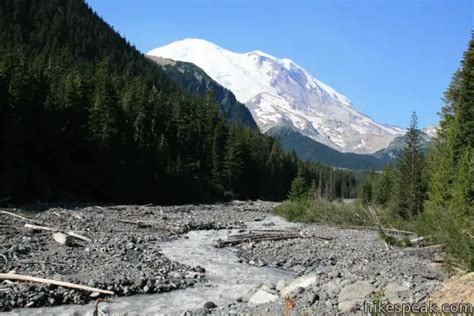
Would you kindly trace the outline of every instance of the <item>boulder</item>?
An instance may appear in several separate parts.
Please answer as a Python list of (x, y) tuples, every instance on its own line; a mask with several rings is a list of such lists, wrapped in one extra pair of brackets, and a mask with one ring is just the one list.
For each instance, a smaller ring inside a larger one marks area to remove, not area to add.
[(387, 284), (384, 289), (384, 295), (388, 300), (389, 302), (393, 304), (398, 303), (402, 303), (406, 301), (410, 295), (410, 291), (409, 288), (402, 286), (395, 282), (394, 282)]
[(339, 302), (354, 300), (362, 302), (365, 298), (366, 299), (376, 290), (372, 284), (366, 281), (358, 281), (354, 283), (349, 285), (348, 285), (343, 288), (339, 294), (338, 299)]
[(366, 281), (358, 281), (354, 283), (343, 287), (338, 297), (338, 309), (342, 312), (346, 313), (358, 311), (358, 304), (362, 305), (364, 301), (368, 299), (372, 293), (376, 290), (374, 286), (370, 283)]
[(344, 313), (352, 313), (358, 310), (357, 304), (359, 304), (355, 301), (346, 301), (338, 303), (338, 310)]
[(331, 298), (335, 298), (339, 292), (341, 288), (340, 284), (337, 281), (333, 280), (325, 284), (324, 288), (330, 299)]
[(277, 301), (279, 298), (278, 296), (273, 294), (269, 293), (263, 289), (259, 289), (256, 293), (255, 292), (249, 300), (249, 303), (254, 304), (261, 304), (273, 302)]
[(287, 295), (291, 292), (299, 287), (306, 288), (310, 286), (315, 285), (318, 281), (318, 276), (314, 274), (309, 274), (300, 277), (294, 280), (287, 286), (286, 286), (280, 290), (280, 293), (281, 297), (285, 297)]
[(280, 280), (276, 285), (276, 290), (280, 291), (288, 284), (284, 281), (286, 280)]
[(217, 308), (217, 306), (214, 302), (210, 301), (209, 301), (204, 304), (204, 308), (209, 310), (212, 309)]
[(71, 237), (65, 234), (60, 232), (57, 232), (52, 235), (52, 236), (55, 241), (61, 245), (65, 245), (69, 246), (72, 244), (71, 241)]

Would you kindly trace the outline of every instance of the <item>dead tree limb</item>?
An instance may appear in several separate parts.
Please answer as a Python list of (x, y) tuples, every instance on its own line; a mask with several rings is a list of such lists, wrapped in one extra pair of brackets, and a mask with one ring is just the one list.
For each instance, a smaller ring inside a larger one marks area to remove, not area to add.
[(3, 210), (0, 210), (0, 214), (2, 214), (6, 215), (20, 219), (31, 222), (38, 224), (44, 224), (39, 221), (22, 216), (14, 213)]
[(292, 239), (303, 238), (308, 239), (313, 238), (327, 240), (331, 240), (334, 238), (330, 237), (312, 235), (305, 235), (300, 232), (289, 232), (285, 233), (282, 231), (277, 233), (268, 233), (268, 232), (260, 234), (253, 232), (248, 234), (232, 235), (228, 237), (228, 240), (220, 240), (214, 245), (218, 248), (229, 246), (233, 246), (239, 244), (247, 242), (275, 241), (280, 240)]
[(416, 235), (416, 233), (414, 232), (389, 228), (377, 227), (369, 226), (365, 226), (345, 225), (334, 225), (334, 227), (343, 229), (364, 230), (370, 230), (379, 231), (381, 230), (388, 233), (402, 234), (405, 235)]
[(46, 284), (50, 284), (59, 286), (87, 291), (110, 295), (114, 295), (114, 292), (86, 286), (81, 285), (72, 283), (54, 280), (42, 278), (33, 277), (25, 275), (10, 274), (0, 273), (0, 280), (6, 280), (23, 281), (37, 283)]
[(65, 234), (74, 238), (82, 240), (86, 242), (92, 242), (92, 240), (86, 237), (76, 233), (72, 231), (63, 231), (59, 229), (45, 226), (33, 225), (28, 223), (23, 226), (26, 228), (34, 230), (42, 230), (54, 232), (61, 232)]

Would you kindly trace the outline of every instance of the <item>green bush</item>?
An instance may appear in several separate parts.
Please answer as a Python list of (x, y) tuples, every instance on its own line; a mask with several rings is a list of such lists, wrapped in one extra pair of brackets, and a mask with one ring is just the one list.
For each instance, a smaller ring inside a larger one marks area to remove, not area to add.
[(292, 201), (286, 201), (274, 209), (277, 214), (291, 221), (303, 222), (307, 223), (312, 222), (316, 223), (340, 225), (375, 226), (383, 226), (392, 221), (385, 212), (381, 212), (373, 208), (369, 209), (360, 203), (356, 203), (346, 204), (338, 201), (333, 202), (322, 200), (316, 200), (309, 198)]

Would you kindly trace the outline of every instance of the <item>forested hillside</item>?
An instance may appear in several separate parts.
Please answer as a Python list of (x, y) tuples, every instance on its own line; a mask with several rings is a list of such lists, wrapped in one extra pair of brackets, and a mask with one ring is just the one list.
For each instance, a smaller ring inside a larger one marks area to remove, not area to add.
[(354, 194), (356, 182), (353, 174), (299, 161), (294, 154), (284, 153), (274, 139), (262, 135), (256, 130), (227, 124), (212, 96), (190, 96), (167, 77), (160, 67), (146, 58), (102, 20), (81, 0), (3, 0), (0, 5), (0, 197), (11, 197), (15, 200), (57, 200), (148, 201), (173, 203), (230, 198), (282, 199), (286, 196), (291, 181), (298, 173), (322, 187), (332, 196), (350, 196)]
[(417, 127), (415, 118), (406, 138), (406, 146), (396, 164), (379, 175), (373, 175), (363, 189), (363, 199), (389, 209), (395, 214), (409, 223), (413, 223), (420, 232), (428, 236), (435, 242), (445, 245), (453, 256), (462, 260), (464, 264), (474, 271), (474, 120), (474, 40), (471, 39), (460, 68), (454, 76), (444, 98), (445, 105), (442, 109), (441, 120), (436, 139), (427, 156), (422, 154), (425, 152), (422, 132)]
[(258, 129), (257, 125), (252, 117), (250, 112), (245, 105), (237, 101), (233, 93), (220, 85), (207, 75), (202, 69), (191, 63), (176, 61), (153, 56), (146, 56), (161, 66), (164, 70), (167, 76), (174, 80), (190, 94), (204, 96), (210, 93), (216, 100), (224, 117), (231, 122), (254, 129)]
[(387, 160), (383, 160), (371, 155), (366, 154), (346, 153), (340, 152), (324, 144), (318, 142), (309, 137), (302, 134), (292, 127), (280, 126), (282, 127), (273, 127), (266, 133), (276, 138), (280, 141), (283, 150), (290, 151), (294, 150), (300, 158), (309, 161), (317, 162), (334, 167), (343, 168), (354, 170), (369, 170), (373, 169), (380, 170), (389, 162)]
[[(398, 149), (399, 156), (381, 172), (370, 172), (367, 178), (360, 188), (359, 195), (360, 202), (353, 205), (346, 205), (339, 203), (329, 203), (318, 188), (310, 185), (305, 179), (297, 178), (293, 181), (288, 201), (277, 208), (277, 212), (291, 220), (334, 224), (367, 225), (391, 227), (414, 231), (423, 236), (428, 242), (442, 247), (451, 255), (448, 259), (453, 266), (474, 271), (474, 76), (474, 39), (471, 39), (460, 68), (455, 74), (451, 84), (444, 97), (445, 105), (442, 109), (440, 126), (433, 144), (427, 148), (426, 136), (418, 127), (416, 113), (412, 115), (411, 124)], [(405, 242), (392, 239), (382, 234), (382, 238), (387, 238), (387, 242), (394, 242), (401, 246), (408, 246)]]

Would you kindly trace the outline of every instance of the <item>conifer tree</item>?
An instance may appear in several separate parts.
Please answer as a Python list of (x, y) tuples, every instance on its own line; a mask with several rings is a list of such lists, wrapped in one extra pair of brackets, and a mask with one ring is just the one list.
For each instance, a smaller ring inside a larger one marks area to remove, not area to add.
[(241, 142), (237, 133), (237, 128), (233, 127), (235, 128), (231, 128), (226, 145), (226, 151), (224, 157), (224, 175), (227, 187), (235, 194), (238, 190), (239, 184), (238, 182), (244, 170), (244, 163), (242, 155), (242, 147)]
[(430, 152), (429, 159), (430, 180), (429, 187), (429, 198), (426, 204), (428, 213), (426, 218), (428, 229), (437, 233), (433, 235), (437, 242), (446, 244), (449, 251), (457, 257), (461, 258), (472, 272), (474, 268), (474, 241), (472, 237), (474, 233), (474, 138), (474, 39), (471, 38), (468, 49), (464, 56), (461, 69), (456, 72), (444, 98), (445, 103), (441, 115), (441, 120), (435, 145)]
[(108, 73), (107, 65), (103, 64), (99, 69), (97, 73), (97, 79), (96, 88), (93, 105), (90, 111), (90, 130), (92, 139), (103, 147), (107, 147), (111, 145), (112, 137), (118, 133), (118, 99), (115, 93), (115, 89), (111, 83), (111, 79)]
[(424, 175), (425, 163), (424, 157), (421, 146), (421, 138), (417, 123), (417, 116), (413, 112), (410, 125), (406, 135), (406, 144), (397, 163), (397, 181), (394, 204), (395, 210), (400, 216), (406, 219), (412, 218), (422, 212), (426, 191), (426, 179)]
[(308, 195), (308, 187), (306, 181), (303, 177), (299, 175), (299, 176), (295, 177), (292, 182), (291, 184), (291, 188), (288, 195), (289, 200), (294, 201), (298, 201), (303, 199), (307, 197)]

